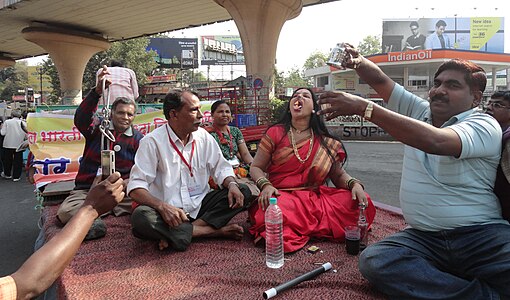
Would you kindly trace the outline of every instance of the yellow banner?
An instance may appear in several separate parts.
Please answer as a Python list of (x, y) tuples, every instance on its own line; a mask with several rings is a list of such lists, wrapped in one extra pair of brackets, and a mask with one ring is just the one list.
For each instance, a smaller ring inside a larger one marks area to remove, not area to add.
[(480, 18), (471, 18), (470, 39), (470, 50), (479, 50), (497, 33), (500, 28), (501, 24), (501, 18), (495, 17), (487, 17), (483, 18), (479, 17)]
[[(29, 113), (27, 119), (27, 124), (29, 147), (34, 157), (33, 162), (36, 172), (34, 177), (37, 187), (53, 182), (73, 180), (77, 174), (85, 143), (85, 139), (74, 125), (74, 115), (64, 115), (49, 113)], [(137, 115), (133, 123), (134, 127), (144, 135), (167, 123), (162, 110), (155, 111)], [(210, 110), (212, 103), (203, 101), (201, 109), (204, 114), (202, 124), (212, 122)]]

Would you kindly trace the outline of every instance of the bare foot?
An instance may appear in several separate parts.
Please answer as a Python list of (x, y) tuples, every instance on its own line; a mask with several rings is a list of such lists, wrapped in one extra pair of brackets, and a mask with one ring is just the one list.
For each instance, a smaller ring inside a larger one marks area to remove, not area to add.
[(159, 247), (159, 251), (160, 249), (161, 251), (169, 247), (168, 241), (164, 240), (160, 240), (158, 247)]
[(244, 234), (244, 228), (237, 224), (229, 224), (219, 229), (220, 232), (219, 235), (222, 236), (236, 240), (240, 240), (243, 238)]

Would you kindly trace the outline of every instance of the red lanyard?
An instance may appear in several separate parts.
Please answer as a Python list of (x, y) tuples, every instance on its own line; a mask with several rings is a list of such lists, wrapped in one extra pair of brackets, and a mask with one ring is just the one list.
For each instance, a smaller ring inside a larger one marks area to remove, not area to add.
[(192, 164), (192, 158), (194, 153), (195, 145), (195, 140), (193, 140), (192, 145), (191, 153), (190, 155), (189, 164), (186, 160), (181, 152), (171, 138), (169, 132), (168, 127), (166, 127), (168, 138), (172, 146), (176, 152), (177, 152), (181, 159), (188, 168), (190, 172), (191, 177), (193, 177)]

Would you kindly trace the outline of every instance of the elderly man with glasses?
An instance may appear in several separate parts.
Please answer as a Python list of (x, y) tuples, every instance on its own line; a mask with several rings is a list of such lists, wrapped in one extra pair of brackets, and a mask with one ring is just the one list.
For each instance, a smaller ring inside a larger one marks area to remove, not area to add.
[(510, 221), (510, 91), (496, 91), (491, 97), (486, 106), (486, 113), (492, 116), (497, 120), (501, 127), (503, 132), (502, 138), (503, 138), (501, 159), (498, 167), (494, 190), (500, 201), (502, 208), (504, 218)]

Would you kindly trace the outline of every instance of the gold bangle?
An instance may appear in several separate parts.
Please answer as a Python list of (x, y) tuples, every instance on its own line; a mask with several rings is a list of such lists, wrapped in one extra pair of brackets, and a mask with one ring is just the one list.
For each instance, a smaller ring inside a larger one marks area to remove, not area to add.
[(347, 188), (352, 191), (352, 189), (355, 183), (357, 183), (361, 185), (364, 191), (364, 188), (365, 190), (364, 186), (361, 181), (353, 177), (350, 178), (350, 179), (346, 181)]
[(272, 186), (272, 184), (268, 181), (266, 182), (265, 182), (259, 187), (259, 191), (260, 189), (262, 191), (264, 187), (268, 185)]

